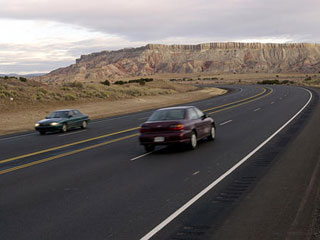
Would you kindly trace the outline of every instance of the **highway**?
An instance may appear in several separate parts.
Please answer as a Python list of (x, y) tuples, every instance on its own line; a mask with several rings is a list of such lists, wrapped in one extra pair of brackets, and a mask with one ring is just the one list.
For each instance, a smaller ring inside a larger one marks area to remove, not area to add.
[(258, 85), (232, 85), (223, 87), (230, 89), (228, 94), (188, 104), (196, 106), (215, 119), (217, 127), (217, 136), (214, 142), (201, 141), (195, 151), (182, 148), (158, 147), (155, 152), (146, 154), (138, 142), (138, 129), (140, 124), (146, 120), (153, 110), (92, 121), (86, 130), (73, 130), (64, 134), (55, 133), (42, 136), (34, 132), (0, 137), (0, 239), (136, 239), (223, 239), (230, 230), (224, 224), (244, 202), (247, 196), (255, 191), (255, 187), (277, 167), (273, 160), (302, 133), (319, 105), (319, 91), (292, 86)]

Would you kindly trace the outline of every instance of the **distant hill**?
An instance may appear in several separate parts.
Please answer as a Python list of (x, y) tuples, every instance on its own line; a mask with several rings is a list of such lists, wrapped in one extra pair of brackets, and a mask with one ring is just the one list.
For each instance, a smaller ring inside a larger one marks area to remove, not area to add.
[(21, 75), (13, 73), (9, 73), (11, 74), (0, 74), (0, 77), (10, 76), (11, 77), (24, 77), (28, 78), (41, 76), (46, 74), (48, 73), (41, 73), (25, 74), (21, 74)]
[(282, 44), (242, 43), (229, 42), (231, 43), (210, 43), (194, 45), (171, 45), (151, 44), (138, 48), (125, 49), (114, 51), (104, 51), (81, 56), (73, 65), (55, 70), (46, 75), (37, 78), (48, 82), (75, 81), (101, 81), (107, 79), (114, 79), (126, 77), (144, 76), (159, 73), (238, 73), (292, 73), (296, 72), (303, 73), (320, 73), (320, 44), (314, 44), (304, 43)]

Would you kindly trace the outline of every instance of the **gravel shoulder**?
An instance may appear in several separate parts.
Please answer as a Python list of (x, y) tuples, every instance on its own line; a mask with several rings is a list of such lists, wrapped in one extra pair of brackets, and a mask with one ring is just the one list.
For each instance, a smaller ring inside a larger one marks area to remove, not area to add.
[(317, 95), (315, 105), (313, 108), (311, 117), (305, 122), (295, 139), (289, 143), (287, 148), (276, 157), (275, 163), (257, 184), (253, 190), (248, 194), (241, 204), (236, 207), (222, 224), (221, 228), (218, 229), (212, 239), (280, 239), (320, 239), (320, 223), (319, 218), (320, 210), (320, 146), (319, 142), (320, 136), (320, 116), (319, 99), (320, 93), (319, 89), (314, 89)]

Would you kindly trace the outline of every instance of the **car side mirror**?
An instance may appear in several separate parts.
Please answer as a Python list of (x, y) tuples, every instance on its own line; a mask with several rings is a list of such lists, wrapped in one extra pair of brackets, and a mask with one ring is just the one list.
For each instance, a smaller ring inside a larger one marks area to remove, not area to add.
[(48, 119), (48, 116), (46, 116), (45, 119)]
[(72, 118), (72, 115), (68, 115), (68, 118)]
[(202, 115), (201, 119), (203, 120), (207, 118), (208, 117), (205, 113), (204, 115)]

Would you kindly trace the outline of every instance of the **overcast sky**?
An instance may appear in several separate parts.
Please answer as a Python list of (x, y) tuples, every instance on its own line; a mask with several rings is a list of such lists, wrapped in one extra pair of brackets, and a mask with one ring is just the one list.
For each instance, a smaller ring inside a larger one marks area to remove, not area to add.
[(305, 42), (320, 43), (320, 0), (155, 0), (91, 0), (87, 1), (75, 0), (0, 0), (0, 73), (24, 73), (46, 72), (73, 64), (80, 55), (105, 50), (113, 50), (128, 47), (136, 47), (151, 43), (178, 44), (194, 44), (206, 42), (234, 41), (249, 42), (274, 42), (278, 43), (293, 42)]

